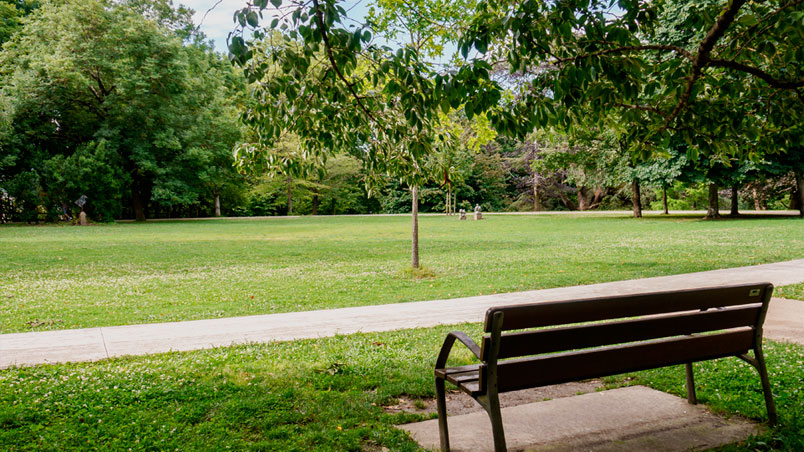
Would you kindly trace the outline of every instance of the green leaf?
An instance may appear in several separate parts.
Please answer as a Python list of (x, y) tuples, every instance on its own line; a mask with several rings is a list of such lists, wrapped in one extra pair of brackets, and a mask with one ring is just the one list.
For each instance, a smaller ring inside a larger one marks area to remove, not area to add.
[(271, 4), (276, 8), (278, 8), (281, 6), (282, 2), (282, 0), (270, 0)]
[(246, 20), (250, 27), (257, 27), (259, 23), (258, 17), (256, 12), (254, 11), (249, 11), (247, 15), (246, 16)]

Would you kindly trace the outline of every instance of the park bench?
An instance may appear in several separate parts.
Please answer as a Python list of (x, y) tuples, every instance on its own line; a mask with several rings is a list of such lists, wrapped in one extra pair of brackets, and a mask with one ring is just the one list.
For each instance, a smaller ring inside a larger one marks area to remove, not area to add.
[[(435, 377), (441, 450), (449, 452), (449, 443), (444, 382), (449, 382), (475, 399), (490, 416), (495, 452), (506, 451), (506, 447), (498, 394), (506, 392), (668, 366), (685, 364), (688, 403), (697, 404), (691, 363), (731, 356), (740, 358), (752, 365), (759, 372), (770, 425), (775, 424), (777, 418), (762, 350), (762, 327), (773, 288), (770, 283), (743, 285), (507, 306), (493, 307), (486, 312), (483, 336), (480, 347), (462, 332), (452, 332), (446, 337), (435, 366)], [(480, 360), (479, 364), (446, 368), (447, 359), (456, 340), (460, 341)]]

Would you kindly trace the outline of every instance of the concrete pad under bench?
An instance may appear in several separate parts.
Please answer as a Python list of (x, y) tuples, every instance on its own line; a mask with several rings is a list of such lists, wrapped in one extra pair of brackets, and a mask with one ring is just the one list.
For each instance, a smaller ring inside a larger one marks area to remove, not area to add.
[[(668, 452), (711, 449), (718, 446), (742, 441), (759, 432), (759, 425), (741, 418), (725, 419), (710, 413), (702, 406), (688, 404), (686, 400), (663, 392), (640, 386), (635, 386), (504, 408), (502, 414), (508, 451), (623, 451)], [(451, 452), (494, 452), (490, 421), (485, 411), (448, 417)], [(439, 450), (440, 444), (437, 419), (399, 426), (408, 432), (425, 449)]]

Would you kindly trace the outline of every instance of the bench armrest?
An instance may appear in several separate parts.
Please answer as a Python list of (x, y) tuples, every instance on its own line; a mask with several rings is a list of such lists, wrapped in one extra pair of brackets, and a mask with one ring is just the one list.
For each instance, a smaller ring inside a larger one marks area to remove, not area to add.
[(436, 362), (435, 367), (437, 369), (444, 368), (445, 365), (450, 353), (456, 339), (466, 346), (479, 360), (481, 351), (479, 346), (470, 338), (464, 333), (460, 331), (454, 331), (449, 333), (445, 339)]

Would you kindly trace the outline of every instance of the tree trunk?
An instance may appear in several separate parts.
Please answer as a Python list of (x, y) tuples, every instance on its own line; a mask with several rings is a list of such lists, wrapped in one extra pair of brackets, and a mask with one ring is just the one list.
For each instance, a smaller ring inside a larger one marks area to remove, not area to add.
[(638, 180), (632, 180), (632, 196), (633, 214), (634, 218), (641, 218), (642, 216), (641, 194), (639, 182)]
[(538, 212), (542, 210), (542, 206), (540, 200), (538, 182), (538, 174), (534, 172), (533, 177), (533, 185), (534, 207), (534, 212)]
[(135, 217), (135, 220), (139, 222), (146, 221), (146, 216), (144, 210), (144, 204), (140, 193), (136, 184), (132, 189), (132, 200)]
[(797, 188), (799, 215), (804, 217), (804, 171), (795, 172), (796, 188)]
[(216, 217), (220, 217), (221, 215), (221, 211), (220, 194), (216, 192), (217, 193), (214, 193), (215, 216)]
[(763, 210), (759, 199), (758, 191), (755, 185), (752, 188), (752, 192), (754, 204), (754, 209), (758, 211)]
[(311, 214), (315, 216), (317, 214), (320, 201), (319, 202), (319, 197), (317, 193), (314, 193), (312, 199), (312, 210)]
[(293, 180), (291, 176), (287, 176), (287, 215), (289, 216), (293, 215), (292, 194), (292, 184)]
[(664, 212), (665, 215), (669, 215), (668, 203), (667, 198), (667, 188), (663, 187), (662, 199)]
[(584, 187), (580, 187), (577, 189), (578, 207), (578, 211), (583, 211), (588, 210), (589, 206), (587, 196), (587, 189)]
[(418, 187), (415, 186), (411, 187), (412, 201), (412, 247), (411, 264), (412, 268), (417, 269), (419, 268), (419, 258), (418, 235)]
[(731, 204), (730, 215), (735, 216), (739, 215), (739, 187), (735, 184), (731, 189)]
[(712, 219), (719, 218), (719, 204), (718, 187), (714, 183), (710, 183), (709, 188), (708, 205), (706, 217), (708, 219)]
[(451, 183), (448, 183), (448, 189), (446, 199), (446, 215), (449, 215), (448, 216), (452, 214), (452, 200)]

